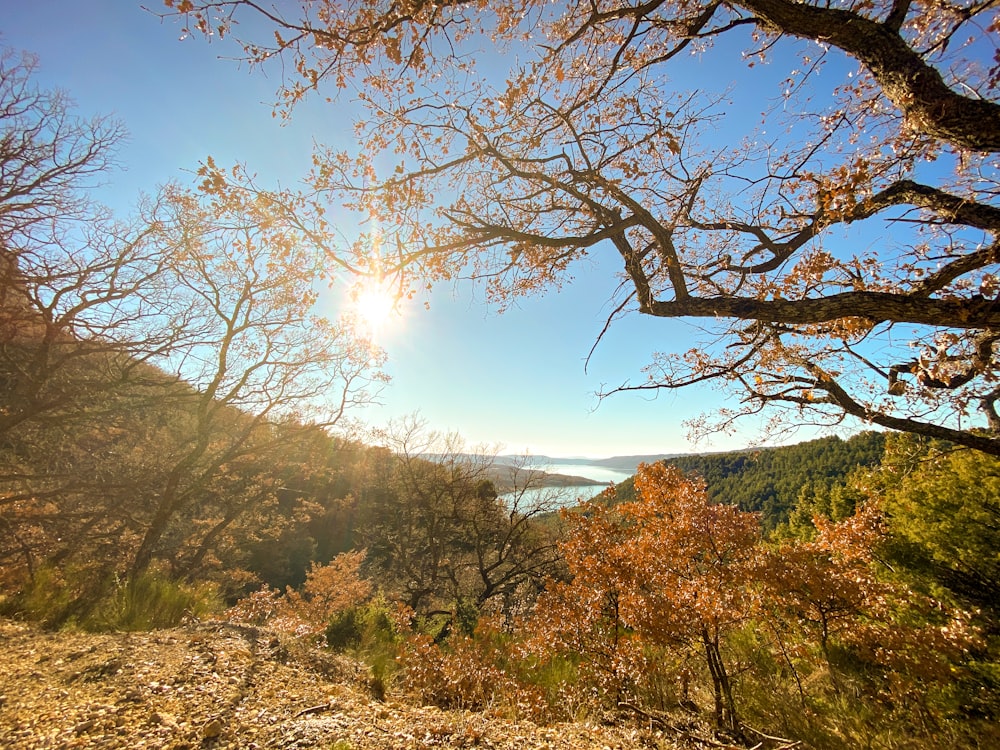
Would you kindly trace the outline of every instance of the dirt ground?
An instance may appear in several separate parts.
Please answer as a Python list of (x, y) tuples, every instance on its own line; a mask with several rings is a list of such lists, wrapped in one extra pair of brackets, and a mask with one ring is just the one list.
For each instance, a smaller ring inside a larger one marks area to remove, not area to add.
[(314, 748), (344, 750), (483, 747), (515, 750), (550, 749), (625, 749), (681, 747), (649, 729), (568, 724), (545, 727), (526, 722), (515, 723), (478, 714), (373, 700), (365, 688), (365, 671), (354, 661), (289, 643), (268, 632), (221, 623), (196, 623), (175, 629), (146, 633), (89, 634), (79, 633), (46, 633), (21, 623), (0, 620), (0, 748), (15, 750), (50, 748), (214, 748)]

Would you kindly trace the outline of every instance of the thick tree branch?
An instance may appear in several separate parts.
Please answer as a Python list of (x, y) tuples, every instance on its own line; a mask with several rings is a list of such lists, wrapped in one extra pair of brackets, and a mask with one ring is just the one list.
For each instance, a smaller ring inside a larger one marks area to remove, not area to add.
[(888, 207), (902, 205), (910, 205), (932, 211), (944, 222), (972, 227), (1000, 234), (1000, 208), (923, 184), (904, 179), (896, 181), (860, 204), (849, 220), (866, 218)]
[(964, 329), (1000, 328), (1000, 309), (990, 300), (968, 299), (940, 299), (880, 292), (845, 292), (824, 297), (795, 300), (777, 299), (772, 300), (732, 297), (691, 298), (669, 301), (655, 301), (649, 305), (649, 314), (660, 317), (723, 317), (795, 325), (807, 325), (854, 317), (866, 318), (874, 322), (911, 323), (930, 326)]
[(816, 377), (817, 382), (815, 387), (827, 393), (833, 402), (847, 413), (860, 420), (893, 430), (923, 435), (965, 446), (996, 456), (1000, 456), (1000, 438), (994, 437), (978, 432), (956, 429), (912, 418), (897, 417), (868, 408), (851, 397), (846, 390), (826, 373), (816, 366), (808, 367)]
[(910, 8), (912, 0), (894, 0), (893, 5), (889, 13), (884, 22), (885, 27), (894, 32), (898, 33), (901, 29)]
[(913, 128), (964, 149), (990, 152), (1000, 150), (1000, 106), (992, 102), (960, 95), (947, 86), (941, 75), (904, 41), (892, 26), (870, 20), (850, 11), (783, 0), (736, 0), (733, 5), (747, 10), (775, 29), (788, 34), (834, 45), (861, 62), (880, 85), (887, 98), (904, 113)]

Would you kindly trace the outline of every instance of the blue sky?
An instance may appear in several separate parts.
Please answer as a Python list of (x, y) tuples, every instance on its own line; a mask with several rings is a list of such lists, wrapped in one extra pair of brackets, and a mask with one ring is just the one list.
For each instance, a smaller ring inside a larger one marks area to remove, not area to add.
[[(723, 406), (723, 395), (712, 390), (617, 395), (598, 404), (595, 391), (642, 377), (640, 371), (654, 350), (684, 351), (693, 344), (695, 329), (685, 322), (632, 317), (611, 328), (584, 370), (585, 358), (603, 326), (617, 266), (611, 257), (579, 268), (574, 281), (559, 291), (523, 301), (501, 316), (487, 308), (482, 293), (468, 286), (444, 287), (411, 305), (381, 340), (388, 353), (392, 383), (382, 395), (383, 406), (356, 416), (376, 425), (417, 411), (435, 429), (460, 432), (470, 444), (502, 444), (509, 453), (529, 452), (561, 456), (601, 456), (733, 449), (753, 442), (759, 426), (747, 421), (739, 433), (696, 444), (689, 443), (682, 421)], [(278, 81), (232, 61), (234, 47), (181, 38), (180, 25), (157, 18), (132, 0), (24, 0), (5, 4), (0, 40), (6, 46), (35, 53), (40, 57), (39, 85), (67, 90), (83, 115), (115, 114), (131, 134), (120, 155), (125, 171), (104, 188), (102, 199), (125, 212), (139, 194), (169, 180), (190, 181), (199, 161), (211, 154), (221, 166), (241, 161), (267, 185), (292, 185), (308, 169), (312, 143), (345, 144), (352, 136), (348, 108), (309, 101), (284, 126), (270, 111)], [(159, 11), (159, 0), (146, 0), (146, 6)], [(719, 65), (739, 64), (720, 56)]]

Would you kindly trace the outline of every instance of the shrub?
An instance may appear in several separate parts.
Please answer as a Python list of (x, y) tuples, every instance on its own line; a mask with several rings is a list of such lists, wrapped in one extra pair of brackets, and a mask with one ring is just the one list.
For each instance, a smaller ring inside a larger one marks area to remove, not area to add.
[(334, 613), (325, 631), (327, 646), (335, 651), (343, 651), (360, 646), (363, 634), (357, 607)]
[(548, 717), (549, 709), (543, 689), (518, 680), (510, 663), (510, 651), (498, 642), (496, 629), (490, 621), (481, 621), (473, 636), (453, 635), (444, 643), (435, 643), (431, 635), (414, 634), (405, 639), (400, 653), (401, 679), (404, 690), (421, 703), (435, 705), (441, 708), (485, 711), (514, 720), (525, 719), (539, 720)]
[(385, 646), (394, 647), (398, 638), (397, 630), (387, 604), (380, 595), (364, 605), (351, 607), (334, 613), (330, 618), (325, 631), (327, 646), (336, 651), (345, 651), (354, 649), (364, 651)]
[(191, 584), (173, 581), (153, 572), (147, 572), (133, 580), (125, 581), (116, 579), (110, 591), (81, 622), (84, 628), (98, 630), (146, 630), (176, 626), (187, 616), (199, 618), (219, 611), (222, 607), (222, 601), (214, 585), (205, 583)]
[(224, 613), (224, 619), (241, 625), (258, 626), (265, 625), (275, 618), (279, 611), (282, 601), (282, 595), (280, 591), (271, 589), (266, 587), (250, 593), (240, 599)]
[(88, 605), (100, 597), (104, 584), (104, 576), (98, 571), (75, 567), (57, 568), (53, 566), (45, 566), (36, 570), (20, 591), (5, 600), (2, 612), (9, 616), (18, 616), (38, 623), (47, 628), (57, 628), (72, 620), (77, 614), (85, 610)]

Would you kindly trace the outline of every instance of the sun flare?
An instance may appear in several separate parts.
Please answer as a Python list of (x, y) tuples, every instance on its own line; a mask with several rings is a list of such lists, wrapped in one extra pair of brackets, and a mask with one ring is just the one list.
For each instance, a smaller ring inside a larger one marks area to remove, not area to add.
[(351, 316), (359, 333), (369, 338), (375, 338), (384, 333), (399, 316), (398, 297), (394, 289), (382, 281), (369, 281), (358, 286), (352, 291), (350, 304)]

